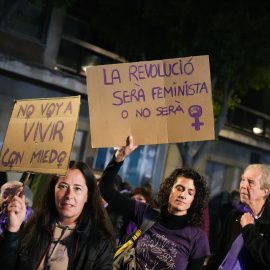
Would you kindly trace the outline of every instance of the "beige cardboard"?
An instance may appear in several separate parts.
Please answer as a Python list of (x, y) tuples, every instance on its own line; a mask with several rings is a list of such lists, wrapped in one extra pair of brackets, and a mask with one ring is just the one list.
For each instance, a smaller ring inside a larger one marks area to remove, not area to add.
[(183, 58), (168, 59), (157, 61), (151, 61), (87, 67), (87, 85), (90, 116), (91, 142), (93, 148), (104, 147), (112, 147), (125, 145), (126, 138), (132, 134), (136, 145), (142, 145), (209, 140), (214, 139), (214, 124), (209, 60), (209, 56), (194, 56)]
[(73, 97), (38, 99), (19, 100), (15, 101), (10, 121), (8, 126), (0, 156), (0, 171), (10, 171), (27, 172), (54, 174), (65, 176), (67, 172), (69, 163), (70, 156), (77, 128), (80, 105), (80, 96)]

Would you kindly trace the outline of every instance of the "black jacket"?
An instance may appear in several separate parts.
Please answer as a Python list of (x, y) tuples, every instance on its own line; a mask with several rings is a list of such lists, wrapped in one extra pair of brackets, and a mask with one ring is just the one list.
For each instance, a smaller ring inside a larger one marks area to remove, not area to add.
[[(77, 270), (111, 270), (112, 268), (113, 254), (114, 250), (113, 246), (110, 242), (109, 238), (105, 236), (102, 232), (95, 232), (101, 235), (98, 247), (93, 245), (90, 241), (86, 241), (88, 232), (83, 232), (75, 231), (73, 248), (69, 252), (69, 260), (68, 269)], [(52, 233), (50, 230), (44, 228), (41, 234), (42, 244), (35, 256), (32, 254), (30, 258), (18, 251), (18, 245), (20, 237), (20, 233), (14, 233), (4, 230), (2, 235), (0, 235), (0, 268), (3, 270), (33, 270), (38, 269), (43, 257), (45, 256), (48, 251), (53, 238)]]
[(256, 269), (263, 270), (270, 269), (270, 204), (267, 199), (265, 206), (262, 216), (257, 220), (255, 225), (251, 224), (246, 225), (244, 228), (241, 227), (240, 220), (243, 213), (235, 209), (229, 214), (223, 226), (221, 234), (219, 238), (219, 242), (216, 254), (212, 255), (209, 260), (207, 264), (204, 268), (206, 270), (217, 270), (219, 266), (225, 257), (233, 243), (240, 233), (242, 233), (244, 241), (249, 253), (247, 257), (246, 266), (245, 270), (252, 270)]

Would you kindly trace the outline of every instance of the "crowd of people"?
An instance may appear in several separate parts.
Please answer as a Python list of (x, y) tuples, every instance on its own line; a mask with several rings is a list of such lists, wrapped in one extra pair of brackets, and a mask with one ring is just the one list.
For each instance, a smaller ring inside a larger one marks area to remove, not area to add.
[[(174, 269), (203, 270), (270, 269), (270, 203), (268, 197), (270, 189), (270, 171), (267, 166), (260, 164), (252, 164), (246, 168), (241, 178), (239, 189), (231, 192), (229, 201), (221, 207), (219, 218), (222, 224), (221, 230), (217, 236), (217, 248), (211, 252), (209, 241), (209, 212), (208, 203), (210, 191), (203, 176), (193, 169), (184, 167), (176, 168), (161, 184), (156, 198), (150, 185), (132, 188), (130, 184), (124, 181), (118, 173), (125, 160), (137, 147), (133, 143), (133, 139), (130, 135), (128, 145), (118, 148), (102, 174), (98, 175), (84, 162), (71, 161), (65, 178), (52, 175), (43, 194), (36, 207), (32, 208), (33, 198), (30, 188), (17, 181), (7, 181), (6, 174), (0, 174), (5, 178), (0, 191), (0, 261), (1, 269), (52, 269), (91, 269), (102, 270), (113, 269), (113, 257), (118, 245), (124, 236), (136, 231), (150, 213), (154, 212), (156, 216), (154, 224), (136, 240), (134, 247), (136, 256), (136, 269)], [(131, 269), (127, 263), (124, 269)]]

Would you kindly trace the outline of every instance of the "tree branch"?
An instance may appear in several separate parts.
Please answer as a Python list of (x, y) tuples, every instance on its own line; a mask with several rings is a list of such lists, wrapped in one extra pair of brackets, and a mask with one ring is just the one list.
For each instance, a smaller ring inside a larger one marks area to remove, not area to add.
[[(233, 91), (233, 88), (229, 88), (230, 83), (228, 79), (225, 83), (224, 87), (223, 96), (220, 114), (219, 115), (215, 124), (215, 138), (217, 138), (219, 134), (219, 133), (224, 125), (225, 124), (228, 111), (228, 103)], [(206, 152), (210, 149), (214, 142), (214, 140), (207, 140), (209, 141), (204, 141), (196, 153), (193, 158), (193, 162), (192, 166), (196, 166)]]

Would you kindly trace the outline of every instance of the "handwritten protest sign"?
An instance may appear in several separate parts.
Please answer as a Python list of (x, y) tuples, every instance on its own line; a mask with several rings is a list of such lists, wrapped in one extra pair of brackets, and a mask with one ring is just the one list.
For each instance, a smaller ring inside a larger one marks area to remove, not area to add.
[(112, 147), (125, 145), (127, 136), (133, 135), (135, 144), (139, 145), (197, 141), (214, 139), (214, 125), (209, 60), (208, 56), (197, 56), (195, 57), (179, 58), (162, 60), (97, 66), (87, 68), (87, 85), (89, 106), (92, 147)]
[(73, 97), (56, 98), (40, 99), (32, 99), (15, 101), (12, 113), (5, 137), (0, 157), (0, 171), (15, 171), (43, 173), (49, 174), (66, 175), (68, 168), (70, 156), (77, 128), (80, 104), (80, 95)]

